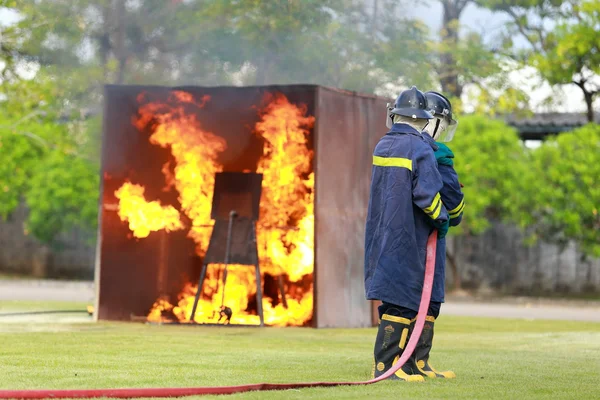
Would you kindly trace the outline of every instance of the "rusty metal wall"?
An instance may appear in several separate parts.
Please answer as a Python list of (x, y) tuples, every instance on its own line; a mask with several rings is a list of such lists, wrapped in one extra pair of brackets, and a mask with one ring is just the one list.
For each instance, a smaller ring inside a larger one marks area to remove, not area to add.
[(219, 160), (227, 171), (253, 170), (262, 152), (262, 142), (250, 131), (259, 118), (257, 111), (266, 93), (281, 92), (294, 104), (305, 104), (309, 115), (317, 117), (311, 143), (316, 153), (313, 162), (315, 173), (315, 304), (313, 327), (360, 327), (373, 325), (372, 305), (364, 299), (363, 268), (364, 227), (367, 209), (373, 149), (379, 139), (386, 131), (384, 120), (385, 99), (310, 85), (256, 87), (188, 87), (178, 88), (123, 86), (107, 86), (105, 92), (105, 110), (102, 167), (103, 179), (99, 242), (96, 269), (98, 319), (129, 320), (131, 315), (145, 315), (154, 301), (163, 293), (174, 298), (186, 282), (197, 280), (202, 262), (194, 253), (194, 244), (183, 231), (169, 233), (155, 232), (145, 239), (132, 239), (127, 225), (120, 221), (114, 208), (117, 203), (114, 192), (127, 179), (146, 187), (146, 198), (178, 207), (177, 192), (163, 192), (164, 180), (161, 170), (163, 164), (172, 159), (169, 150), (149, 144), (149, 132), (139, 132), (131, 123), (138, 110), (137, 96), (143, 92), (156, 99), (166, 99), (171, 90), (182, 90), (192, 93), (196, 99), (208, 94), (212, 98), (198, 116), (204, 128), (226, 139), (228, 147)]
[(387, 132), (385, 124), (385, 99), (321, 87), (318, 91), (317, 112), (317, 125), (315, 131), (315, 219), (316, 299), (315, 303), (316, 327), (365, 327), (373, 325), (372, 304), (364, 299), (364, 236), (372, 163), (372, 152), (379, 138)]
[(102, 163), (102, 187), (100, 211), (99, 253), (96, 260), (97, 318), (111, 320), (129, 320), (131, 315), (145, 315), (160, 294), (175, 295), (181, 288), (185, 277), (193, 275), (193, 267), (195, 259), (193, 243), (187, 239), (182, 231), (166, 234), (162, 232), (153, 232), (146, 238), (140, 239), (132, 238), (128, 225), (120, 220), (115, 210), (118, 201), (113, 194), (127, 179), (146, 188), (145, 195), (148, 200), (159, 200), (164, 204), (177, 205), (177, 195), (173, 192), (163, 192), (164, 182), (161, 167), (170, 157), (169, 151), (149, 143), (148, 134), (138, 132), (131, 122), (137, 111), (136, 96), (145, 88), (109, 86), (105, 88), (105, 106)]
[(173, 160), (169, 150), (149, 143), (149, 132), (139, 132), (132, 124), (132, 118), (136, 115), (139, 105), (136, 97), (142, 92), (154, 100), (166, 100), (173, 90), (180, 90), (192, 93), (197, 100), (208, 94), (212, 98), (198, 114), (202, 127), (224, 138), (228, 146), (219, 159), (226, 171), (254, 170), (262, 154), (263, 144), (260, 138), (252, 133), (252, 128), (259, 119), (257, 112), (266, 93), (281, 92), (294, 104), (305, 104), (309, 115), (315, 115), (316, 86), (309, 85), (250, 87), (184, 87), (178, 88), (130, 86), (110, 86), (105, 87), (105, 109), (103, 135), (101, 200), (99, 220), (98, 253), (96, 259), (97, 319), (116, 320), (129, 320), (132, 315), (142, 316), (147, 314), (154, 301), (162, 294), (169, 295), (174, 301), (186, 282), (197, 282), (201, 267), (201, 259), (195, 255), (193, 240), (186, 238), (186, 231), (170, 232), (153, 232), (147, 238), (139, 239), (132, 238), (127, 224), (120, 221), (115, 208), (118, 202), (113, 193), (128, 179), (146, 188), (145, 195), (147, 200), (158, 200), (165, 205), (172, 205), (179, 209), (176, 191), (164, 192), (165, 180), (161, 170), (165, 162)]

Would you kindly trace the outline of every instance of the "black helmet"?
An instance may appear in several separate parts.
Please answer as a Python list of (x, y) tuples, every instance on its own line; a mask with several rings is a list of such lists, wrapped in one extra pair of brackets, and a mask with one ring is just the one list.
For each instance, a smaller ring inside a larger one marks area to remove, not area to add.
[(432, 91), (424, 93), (428, 103), (429, 109), (434, 115), (436, 117), (446, 119), (449, 123), (453, 121), (452, 114), (452, 107), (450, 101), (446, 97), (439, 93)]
[(404, 91), (399, 95), (394, 105), (394, 108), (389, 111), (394, 114), (416, 119), (432, 119), (433, 115), (428, 111), (430, 108), (427, 103), (427, 99), (423, 93), (414, 86), (412, 88)]
[(424, 94), (427, 99), (429, 108), (436, 118), (435, 123), (429, 124), (426, 128), (427, 133), (435, 140), (441, 142), (449, 142), (453, 139), (458, 123), (453, 117), (451, 103), (447, 98), (438, 92), (431, 91)]

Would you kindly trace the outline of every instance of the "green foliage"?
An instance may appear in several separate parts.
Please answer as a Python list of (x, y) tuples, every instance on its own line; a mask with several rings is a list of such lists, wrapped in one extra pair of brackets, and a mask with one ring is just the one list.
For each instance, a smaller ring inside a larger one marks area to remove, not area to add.
[(600, 175), (600, 125), (590, 124), (572, 132), (564, 133), (553, 139), (547, 141), (530, 155), (530, 167), (518, 182), (520, 195), (513, 204), (513, 215), (517, 216), (521, 226), (528, 229), (532, 234), (533, 239), (539, 238), (552, 242), (564, 245), (571, 240), (575, 241), (586, 254), (600, 256), (600, 187), (597, 183)]
[(68, 232), (75, 228), (92, 229), (96, 228), (98, 201), (99, 175), (98, 170), (93, 164), (80, 158), (66, 155), (60, 151), (50, 151), (42, 161), (36, 166), (25, 195), (26, 202), (30, 210), (26, 228), (37, 238), (46, 243), (53, 243), (60, 232)]
[[(514, 57), (524, 61), (529, 65), (536, 68), (544, 79), (553, 85), (564, 85), (575, 84), (580, 88), (587, 106), (587, 115), (589, 123), (594, 121), (593, 102), (600, 93), (600, 87), (593, 82), (600, 72), (600, 4), (597, 0), (573, 0), (569, 1), (543, 0), (513, 0), (509, 1), (491, 0), (478, 0), (477, 3), (490, 9), (506, 13), (511, 19), (511, 23), (507, 25), (504, 33), (506, 50), (513, 53)], [(530, 45), (526, 48), (515, 48), (513, 38), (517, 36), (524, 38)]]
[[(396, 83), (406, 87), (414, 85), (420, 88), (435, 86), (435, 70), (432, 66), (432, 57), (430, 51), (432, 44), (428, 28), (422, 21), (406, 19), (400, 21), (394, 12), (382, 12), (380, 17), (375, 26), (379, 28), (371, 35), (363, 35), (363, 48), (368, 58), (371, 52), (376, 63), (370, 68), (376, 68), (378, 72), (378, 79), (377, 86), (384, 87), (386, 83)], [(384, 10), (398, 10), (398, 2), (394, 1), (393, 4), (384, 4)], [(390, 93), (395, 97), (398, 93)], [(363, 76), (367, 74), (363, 72)]]
[[(75, 226), (91, 229), (96, 225), (98, 181), (98, 172), (94, 162), (82, 157), (89, 147), (90, 136), (86, 131), (86, 124), (77, 119), (77, 113), (73, 112), (66, 97), (70, 93), (67, 85), (62, 85), (44, 72), (39, 72), (34, 80), (17, 80), (5, 81), (0, 87), (0, 92), (3, 99), (0, 106), (0, 150), (3, 162), (0, 166), (0, 217), (6, 218), (24, 199), (29, 207), (28, 229), (43, 242), (53, 245), (57, 236)], [(72, 193), (72, 198), (66, 198)]]
[(522, 115), (527, 115), (531, 113), (529, 106), (529, 95), (521, 89), (513, 87), (507, 84), (503, 75), (492, 78), (490, 84), (479, 86), (474, 97), (475, 101), (474, 112), (477, 114), (484, 114), (492, 117), (499, 116), (503, 116), (511, 114)]
[(10, 135), (2, 135), (0, 138), (0, 151), (2, 155), (2, 161), (0, 164), (0, 221), (7, 218), (16, 208), (20, 202), (22, 194), (27, 187), (34, 167), (41, 152), (39, 148), (32, 144), (30, 139), (24, 136)]
[(449, 145), (455, 155), (455, 168), (464, 187), (465, 201), (465, 212), (462, 223), (456, 228), (455, 233), (463, 233), (476, 234), (480, 233), (490, 226), (490, 220), (507, 219), (510, 214), (512, 199), (516, 192), (516, 185), (523, 173), (527, 168), (524, 150), (515, 130), (509, 127), (502, 121), (479, 115), (461, 117), (456, 136)]
[(0, 217), (5, 218), (19, 205), (23, 193), (26, 189), (36, 164), (44, 154), (49, 142), (65, 142), (65, 128), (52, 123), (57, 117), (57, 112), (53, 104), (57, 91), (53, 84), (40, 75), (38, 82), (26, 81), (5, 82), (0, 88), (0, 92), (4, 100), (0, 102), (0, 149), (2, 156), (2, 162), (0, 166)]
[(600, 74), (600, 37), (599, 33), (600, 25), (600, 4), (596, 1), (585, 1), (575, 7), (577, 23), (562, 21), (548, 34), (546, 47), (553, 49), (543, 54), (532, 54), (532, 62), (548, 80), (551, 84), (570, 84), (576, 75), (586, 70), (593, 73)]

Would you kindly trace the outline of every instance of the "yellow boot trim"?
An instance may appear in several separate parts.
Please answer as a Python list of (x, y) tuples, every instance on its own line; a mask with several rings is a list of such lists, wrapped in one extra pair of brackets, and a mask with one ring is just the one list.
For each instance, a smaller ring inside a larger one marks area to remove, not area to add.
[(409, 375), (405, 373), (402, 369), (399, 369), (395, 374), (396, 377), (404, 381), (409, 382), (424, 382), (425, 380), (423, 376), (419, 375)]
[(428, 371), (424, 370), (425, 366), (425, 362), (423, 360), (419, 360), (418, 362), (417, 360), (417, 368), (420, 373), (424, 376), (426, 376), (429, 378), (437, 378), (437, 376), (435, 372), (433, 371)]
[(437, 372), (441, 375), (445, 377), (444, 378), (448, 379), (452, 379), (456, 378), (456, 374), (452, 371), (444, 371), (440, 372)]
[(399, 343), (399, 345), (400, 349), (404, 349), (407, 339), (409, 331), (409, 329), (405, 328), (404, 328), (401, 335), (401, 339)]
[(408, 325), (411, 323), (411, 320), (406, 318), (385, 314), (382, 316), (382, 320), (390, 321), (399, 323), (403, 324)]
[[(395, 372), (395, 376), (400, 379), (407, 382), (424, 382), (425, 379), (420, 375), (410, 375), (406, 373), (401, 369), (399, 369), (399, 370)], [(399, 359), (399, 356), (396, 356), (394, 360), (392, 365), (395, 365)]]
[(438, 371), (433, 368), (429, 363), (429, 371), (424, 370), (425, 366), (425, 361), (420, 359), (417, 363), (417, 367), (420, 373), (430, 378), (438, 378), (440, 374), (443, 378), (450, 379), (456, 378), (456, 374), (452, 371)]
[[(435, 322), (435, 317), (431, 316), (426, 316), (425, 322), (426, 321), (431, 322)], [(416, 322), (417, 318), (417, 317), (414, 318), (410, 320), (411, 323)]]
[(376, 364), (375, 358), (373, 358), (371, 374), (371, 375), (372, 380), (375, 376), (375, 372)]

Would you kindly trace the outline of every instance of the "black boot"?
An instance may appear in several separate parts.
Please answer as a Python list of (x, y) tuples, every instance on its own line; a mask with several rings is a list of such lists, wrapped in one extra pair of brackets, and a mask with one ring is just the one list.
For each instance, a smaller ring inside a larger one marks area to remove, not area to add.
[[(431, 378), (445, 378), (447, 379), (456, 378), (455, 372), (449, 371), (438, 371), (433, 368), (429, 362), (429, 357), (434, 335), (434, 326), (435, 318), (432, 316), (427, 316), (422, 333), (414, 353), (411, 358), (410, 367), (410, 372)], [(412, 321), (412, 327), (414, 328), (415, 321)]]
[[(410, 327), (411, 320), (385, 313), (382, 317), (379, 326), (374, 349), (374, 354), (373, 377), (378, 377), (382, 375), (391, 368), (394, 363), (400, 358), (408, 341), (411, 325)], [(424, 379), (420, 374), (412, 375), (409, 368), (403, 367), (388, 379), (407, 381), (411, 382), (424, 381)], [(388, 312), (394, 313), (395, 309), (389, 309)]]

